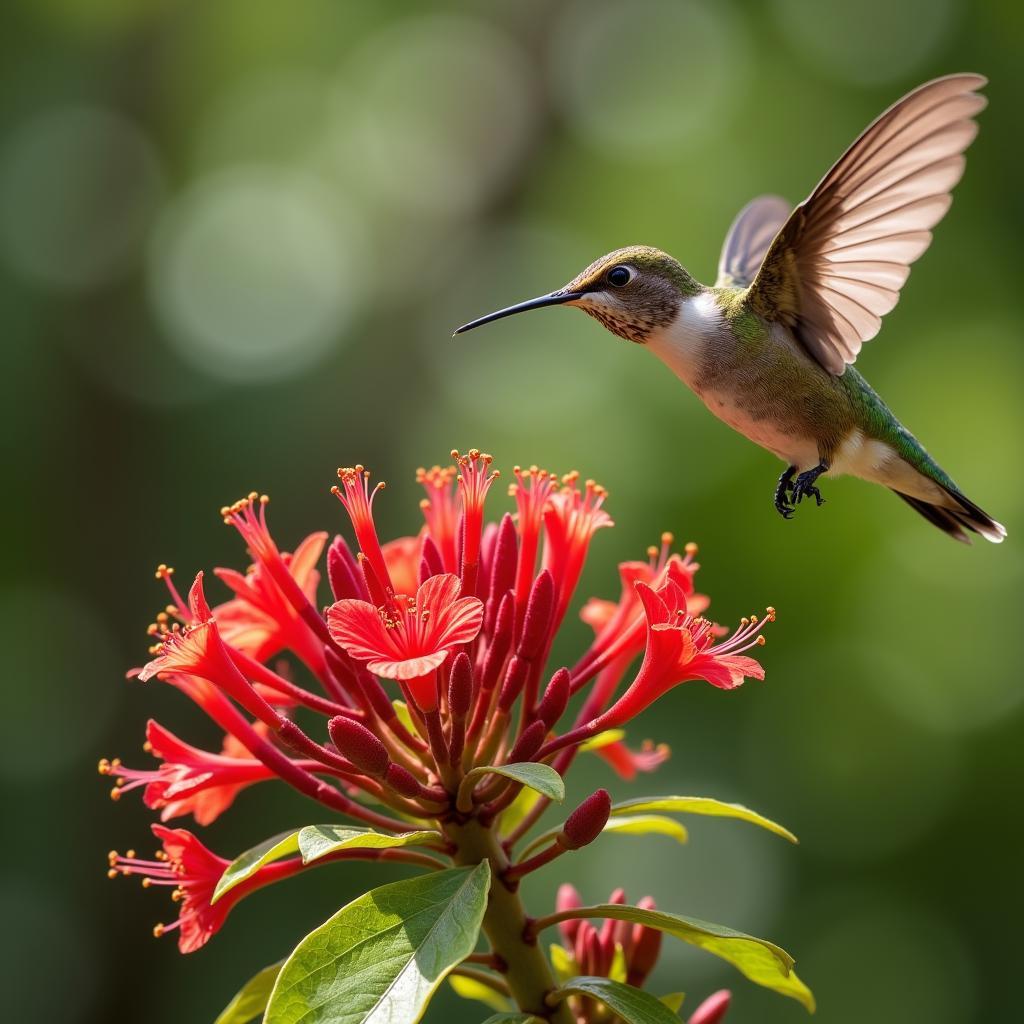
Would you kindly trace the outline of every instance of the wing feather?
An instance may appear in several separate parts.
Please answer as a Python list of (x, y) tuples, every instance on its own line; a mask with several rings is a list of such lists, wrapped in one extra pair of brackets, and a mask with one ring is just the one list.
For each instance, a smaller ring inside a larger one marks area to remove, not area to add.
[[(981, 75), (958, 74), (928, 82), (903, 98), (874, 120), (828, 172), (809, 197), (792, 212), (771, 243), (750, 286), (748, 301), (763, 318), (785, 323), (822, 367), (839, 376), (856, 358), (862, 344), (878, 334), (882, 317), (895, 306), (912, 264), (931, 244), (931, 231), (949, 209), (952, 189), (962, 176), (965, 164), (963, 153), (979, 131), (973, 119), (988, 102), (976, 91), (987, 83)], [(747, 210), (735, 222), (720, 264), (720, 279), (730, 243)]]
[(741, 210), (732, 223), (722, 249), (719, 262), (716, 287), (747, 287), (752, 283), (773, 240), (790, 215), (791, 209), (788, 203), (779, 196), (765, 195), (754, 199)]

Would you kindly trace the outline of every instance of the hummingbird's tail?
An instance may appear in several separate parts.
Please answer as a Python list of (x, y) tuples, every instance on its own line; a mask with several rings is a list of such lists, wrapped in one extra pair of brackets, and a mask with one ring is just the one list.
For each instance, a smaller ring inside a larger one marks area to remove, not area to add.
[(1007, 535), (1005, 528), (955, 488), (936, 481), (952, 501), (948, 504), (935, 504), (893, 489), (896, 494), (926, 519), (953, 538), (966, 544), (970, 544), (970, 537), (967, 531), (979, 534), (993, 543), (1001, 543)]

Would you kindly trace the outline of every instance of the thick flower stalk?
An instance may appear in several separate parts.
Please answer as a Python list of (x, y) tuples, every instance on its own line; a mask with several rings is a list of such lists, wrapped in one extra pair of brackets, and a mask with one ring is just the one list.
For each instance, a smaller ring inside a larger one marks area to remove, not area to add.
[[(789, 836), (782, 827), (738, 805), (696, 797), (645, 798), (616, 804), (603, 788), (584, 799), (560, 824), (533, 834), (544, 813), (565, 797), (564, 777), (580, 753), (596, 753), (626, 780), (657, 769), (670, 753), (664, 744), (626, 745), (625, 726), (683, 681), (702, 680), (724, 691), (765, 674), (753, 653), (775, 613), (747, 617), (731, 635), (705, 617), (709, 600), (694, 587), (696, 546), (676, 554), (669, 534), (641, 560), (620, 565), (620, 598), (583, 602), (581, 615), (594, 631), (593, 641), (571, 665), (549, 664), (554, 638), (570, 610), (596, 532), (612, 525), (603, 488), (572, 473), (562, 478), (534, 467), (514, 470), (513, 508), (489, 523), (485, 504), (497, 477), (488, 455), (452, 452), (453, 466), (420, 470), (422, 522), (416, 534), (381, 541), (373, 513), (382, 488), (361, 465), (340, 470), (334, 492), (350, 522), (355, 544), (314, 532), (288, 553), (270, 535), (266, 497), (255, 493), (221, 510), (223, 520), (240, 533), (253, 562), (246, 571), (214, 570), (231, 594), (211, 605), (202, 571), (183, 596), (168, 566), (157, 569), (170, 601), (151, 626), (151, 660), (129, 676), (171, 684), (214, 721), (222, 735), (218, 750), (200, 749), (150, 720), (144, 749), (157, 763), (130, 768), (117, 758), (99, 762), (116, 799), (137, 788), (163, 822), (189, 816), (201, 827), (276, 779), (319, 806), (317, 824), (274, 838), (230, 861), (211, 852), (189, 830), (153, 825), (162, 847), (152, 861), (111, 852), (107, 871), (170, 887), (177, 915), (154, 932), (176, 932), (181, 952), (197, 951), (219, 931), (235, 903), (256, 890), (324, 864), (353, 859), (399, 861), (417, 874), (353, 900), (298, 946), (281, 968), (261, 972), (245, 990), (246, 1005), (264, 1005), (267, 1024), (302, 1016), (327, 1022), (335, 1011), (363, 1021), (383, 1005), (390, 1020), (417, 1020), (435, 988), (447, 975), (460, 995), (563, 1024), (629, 1019), (628, 999), (672, 1016), (673, 996), (660, 1002), (645, 992), (665, 934), (690, 942), (731, 962), (754, 981), (814, 1006), (785, 951), (762, 940), (658, 910), (650, 899), (629, 907), (618, 890), (607, 904), (585, 906), (576, 891), (564, 886), (553, 914), (529, 917), (518, 892), (522, 878), (617, 831), (687, 837), (673, 813), (729, 815)], [(691, 1021), (721, 1020), (729, 995), (721, 992), (694, 1012)], [(565, 945), (546, 951), (539, 936), (558, 924)], [(368, 983), (360, 964), (379, 965)], [(322, 607), (324, 569), (331, 602)]]

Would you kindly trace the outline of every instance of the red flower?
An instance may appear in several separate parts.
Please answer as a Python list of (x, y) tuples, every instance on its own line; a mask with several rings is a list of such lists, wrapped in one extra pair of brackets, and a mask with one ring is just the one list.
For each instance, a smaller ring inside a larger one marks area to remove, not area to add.
[(596, 731), (621, 725), (634, 717), (674, 686), (687, 680), (702, 679), (721, 689), (733, 689), (741, 685), (745, 678), (764, 679), (764, 670), (758, 662), (739, 653), (765, 642), (760, 631), (766, 623), (774, 619), (774, 610), (770, 608), (764, 620), (758, 621), (756, 616), (748, 620), (726, 641), (716, 644), (714, 624), (702, 618), (695, 618), (687, 612), (685, 594), (671, 579), (658, 593), (642, 583), (635, 584), (643, 606), (647, 627), (647, 646), (643, 662), (635, 680), (610, 709), (593, 722), (591, 727)]
[[(313, 671), (321, 671), (324, 659), (323, 645), (304, 622), (294, 606), (275, 581), (265, 562), (259, 558), (246, 574), (228, 568), (218, 568), (213, 571), (235, 594), (234, 598), (215, 607), (212, 611), (223, 641), (258, 661), (265, 661), (287, 648), (293, 650)], [(324, 531), (308, 535), (296, 548), (294, 554), (281, 553), (277, 556), (308, 601), (315, 605), (320, 574), (315, 570), (328, 535)]]
[(607, 762), (620, 777), (627, 781), (632, 781), (638, 773), (652, 773), (670, 757), (670, 748), (664, 743), (655, 745), (649, 740), (645, 741), (639, 750), (632, 750), (621, 741), (616, 740), (596, 748), (593, 752)]
[(396, 600), (392, 609), (355, 599), (341, 600), (328, 609), (327, 620), (331, 636), (355, 661), (367, 662), (369, 670), (380, 676), (408, 682), (418, 705), (424, 710), (433, 710), (437, 703), (433, 673), (447, 658), (452, 649), (475, 639), (483, 622), (483, 603), (475, 597), (460, 597), (461, 585), (459, 578), (451, 573), (430, 577), (418, 589), (414, 598)]
[(109, 854), (109, 875), (140, 875), (146, 887), (160, 885), (173, 887), (172, 896), (180, 907), (179, 916), (172, 923), (156, 925), (153, 932), (157, 937), (179, 928), (178, 946), (181, 953), (190, 953), (199, 949), (220, 929), (232, 907), (248, 893), (303, 869), (301, 859), (295, 858), (266, 865), (229, 891), (214, 905), (211, 900), (217, 883), (229, 862), (210, 851), (190, 831), (153, 824), (152, 831), (163, 845), (153, 861), (137, 859), (131, 849), (123, 856), (114, 851)]
[[(156, 769), (143, 770), (126, 768), (118, 759), (100, 761), (99, 773), (116, 777), (116, 784), (110, 795), (116, 800), (125, 792), (144, 786), (144, 802), (148, 808), (160, 810), (162, 822), (190, 813), (199, 825), (208, 825), (230, 806), (238, 792), (254, 783), (275, 777), (274, 773), (251, 755), (241, 742), (231, 735), (225, 737), (221, 754), (216, 754), (191, 746), (151, 719), (147, 724), (146, 750), (164, 762)], [(265, 737), (268, 731), (261, 722), (255, 727), (257, 734)]]

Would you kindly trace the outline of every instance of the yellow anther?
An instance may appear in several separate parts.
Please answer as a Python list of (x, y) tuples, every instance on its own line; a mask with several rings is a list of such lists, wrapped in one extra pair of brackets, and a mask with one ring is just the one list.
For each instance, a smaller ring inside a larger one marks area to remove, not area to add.
[(121, 794), (119, 788), (115, 787), (110, 790), (110, 799), (115, 802), (119, 801)]
[(652, 545), (647, 548), (647, 552), (648, 556), (652, 558), (657, 557), (659, 550), (658, 548)]
[(674, 541), (674, 535), (670, 532), (666, 531), (661, 534), (661, 540), (662, 544), (667, 545), (671, 545)]
[(101, 758), (98, 763), (98, 772), (102, 775), (106, 775), (110, 773), (111, 769), (111, 762), (106, 758)]
[(153, 937), (158, 938), (162, 937), (166, 929), (164, 924), (158, 924), (153, 927)]
[(763, 646), (767, 643), (766, 638), (763, 634), (759, 634), (756, 641), (758, 646)]
[(698, 553), (698, 545), (694, 542), (688, 542), (684, 548), (684, 552), (688, 555), (692, 557)]
[(149, 877), (144, 877), (141, 881), (141, 886), (148, 889), (152, 885), (152, 881)]
[(110, 868), (106, 873), (108, 878), (111, 879), (118, 877), (119, 873), (115, 868)]
[(770, 622), (774, 622), (776, 618), (776, 609), (772, 606), (767, 606), (766, 611), (767, 617)]
[(133, 849), (127, 849), (125, 856), (128, 859), (136, 859), (136, 851)]

